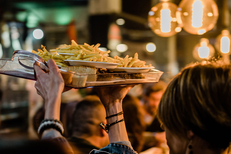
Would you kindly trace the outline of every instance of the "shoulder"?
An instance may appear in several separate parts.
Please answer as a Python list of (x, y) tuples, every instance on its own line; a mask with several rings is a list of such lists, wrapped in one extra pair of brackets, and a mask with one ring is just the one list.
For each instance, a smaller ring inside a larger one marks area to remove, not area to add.
[(138, 153), (131, 148), (131, 147), (126, 144), (120, 143), (110, 143), (109, 145), (99, 150), (93, 150), (89, 153), (92, 154), (118, 154), (122, 153), (131, 154), (136, 154)]

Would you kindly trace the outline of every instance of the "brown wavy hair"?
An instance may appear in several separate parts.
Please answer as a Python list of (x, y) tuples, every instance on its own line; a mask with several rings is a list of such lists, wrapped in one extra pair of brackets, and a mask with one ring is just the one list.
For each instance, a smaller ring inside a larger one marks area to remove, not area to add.
[(192, 64), (182, 70), (169, 84), (164, 94), (163, 95), (158, 108), (157, 113), (159, 119), (165, 127), (166, 127), (173, 133), (181, 137), (186, 137), (186, 131), (191, 130), (198, 136), (205, 140), (209, 143), (214, 147), (221, 148), (227, 148), (231, 139), (231, 69), (231, 65), (224, 64), (213, 62), (205, 62), (203, 63)]

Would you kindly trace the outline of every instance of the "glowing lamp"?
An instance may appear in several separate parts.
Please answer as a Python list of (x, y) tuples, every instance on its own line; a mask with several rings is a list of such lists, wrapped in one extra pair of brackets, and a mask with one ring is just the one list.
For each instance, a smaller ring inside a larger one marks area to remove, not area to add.
[(199, 43), (194, 47), (193, 54), (194, 58), (198, 60), (206, 60), (210, 59), (214, 56), (215, 52), (213, 47), (210, 43), (209, 45), (209, 40), (205, 38), (203, 38), (199, 41), (201, 42)]
[(42, 39), (44, 35), (43, 31), (40, 29), (35, 29), (33, 32), (33, 37), (36, 39)]
[(231, 41), (230, 43), (231, 37), (229, 31), (227, 29), (223, 29), (225, 30), (222, 30), (221, 34), (217, 36), (219, 37), (216, 38), (216, 42), (215, 46), (218, 51), (222, 54), (230, 54)]
[(152, 7), (148, 14), (148, 16), (149, 26), (154, 33), (162, 37), (168, 37), (172, 36), (177, 33), (181, 31), (181, 27), (178, 26), (177, 19), (176, 20), (177, 5), (171, 2), (168, 1), (170, 0), (161, 0), (161, 2), (156, 5)]
[(182, 0), (179, 5), (177, 13), (177, 18), (178, 22), (185, 31), (191, 34), (194, 34), (201, 35), (212, 29), (215, 25), (217, 21), (219, 13), (218, 12), (218, 8), (216, 4), (213, 0)]
[(116, 20), (117, 25), (124, 25), (125, 24), (125, 20), (122, 18), (120, 18)]

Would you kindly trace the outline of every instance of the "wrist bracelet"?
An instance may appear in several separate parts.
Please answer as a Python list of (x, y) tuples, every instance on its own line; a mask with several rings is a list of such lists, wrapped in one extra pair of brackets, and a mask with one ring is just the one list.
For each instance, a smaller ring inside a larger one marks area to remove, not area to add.
[(61, 121), (54, 119), (44, 119), (40, 124), (39, 128), (38, 129), (38, 133), (41, 138), (43, 132), (48, 129), (52, 128), (55, 129), (61, 133), (61, 135), (62, 135), (64, 131), (63, 124), (62, 125)]
[(62, 122), (56, 119), (44, 119), (40, 122), (43, 123), (47, 121), (52, 121), (57, 122), (61, 124), (63, 126)]
[(108, 134), (109, 128), (110, 126), (111, 128), (111, 126), (120, 122), (124, 121), (124, 119), (122, 119), (118, 121), (117, 119), (115, 122), (114, 122), (110, 124), (106, 124), (100, 123), (101, 128), (104, 129)]
[(120, 112), (106, 117), (106, 119), (116, 116), (124, 114), (123, 113), (123, 111)]

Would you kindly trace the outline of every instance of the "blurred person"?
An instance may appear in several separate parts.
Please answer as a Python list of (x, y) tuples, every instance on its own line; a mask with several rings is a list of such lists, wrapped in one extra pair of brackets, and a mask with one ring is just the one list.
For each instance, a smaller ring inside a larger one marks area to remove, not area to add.
[(79, 89), (73, 89), (75, 88), (71, 89), (62, 93), (61, 98), (61, 113), (60, 117), (63, 124), (65, 130), (64, 135), (66, 137), (70, 137), (72, 132), (71, 127), (72, 115), (74, 111), (76, 105), (79, 101), (83, 99), (82, 95), (80, 93)]
[[(72, 115), (74, 111), (75, 107), (78, 102), (79, 101), (70, 101), (72, 102), (61, 103), (60, 112), (60, 118), (62, 122), (63, 126), (65, 130), (63, 136), (66, 137), (70, 137), (71, 135), (71, 123)], [(33, 129), (36, 133), (36, 138), (38, 138), (38, 136), (37, 131), (41, 122), (44, 118), (45, 112), (45, 104), (43, 104), (36, 112), (33, 117), (32, 122), (33, 120)]]
[(90, 153), (91, 150), (95, 149), (99, 149), (104, 147), (108, 144), (109, 144), (108, 134), (99, 125), (101, 122), (106, 123), (105, 119), (106, 115), (105, 109), (99, 98), (95, 95), (88, 95), (81, 101), (76, 105), (75, 110), (72, 117), (72, 134), (70, 139), (68, 139), (69, 142), (72, 146), (74, 150), (75, 154), (83, 154)]
[(130, 90), (128, 94), (132, 96), (139, 98), (137, 99), (142, 99), (143, 89), (144, 88), (142, 84), (137, 84), (139, 85), (136, 85)]
[(143, 117), (144, 116), (144, 112), (142, 106), (141, 108), (140, 100), (137, 98), (128, 94), (125, 97), (123, 100), (123, 105), (122, 105), (124, 113), (124, 117), (129, 139), (135, 151), (136, 151), (139, 153), (143, 149), (144, 139), (143, 134), (145, 130), (145, 125)]
[(145, 88), (144, 89), (143, 100), (142, 104), (145, 112), (144, 116), (144, 120), (146, 124), (146, 129), (144, 135), (145, 142), (144, 145), (143, 150), (156, 146), (165, 146), (166, 144), (166, 138), (164, 130), (162, 129), (159, 121), (156, 116), (156, 112), (162, 96), (168, 84), (161, 80), (159, 82), (149, 85)]
[(160, 80), (159, 82), (153, 84), (148, 86), (144, 89), (143, 103), (143, 107), (145, 111), (145, 115), (144, 120), (147, 126), (146, 131), (151, 131), (153, 132), (158, 131), (162, 131), (162, 130), (160, 126), (157, 117), (156, 119), (156, 114), (157, 108), (160, 102), (162, 96), (167, 86), (167, 84), (163, 81)]
[[(70, 90), (63, 93), (62, 92), (61, 99), (61, 109), (60, 118), (63, 124), (65, 131), (63, 135), (66, 137), (70, 137), (71, 135), (71, 123), (72, 115), (74, 111), (76, 105), (82, 98), (78, 92), (79, 92), (78, 89), (70, 89)], [(41, 107), (36, 111), (32, 119), (33, 125), (33, 130), (36, 132), (38, 131), (37, 130), (41, 122), (44, 118), (45, 111), (44, 106), (44, 102)], [(37, 134), (36, 135), (38, 139), (38, 134), (36, 133)]]
[(81, 100), (83, 98), (80, 93), (79, 90), (80, 89), (69, 89), (71, 90), (64, 92), (66, 93), (62, 93), (62, 95), (61, 99), (62, 103), (67, 103)]

